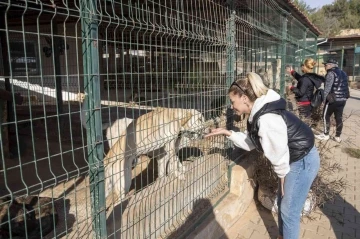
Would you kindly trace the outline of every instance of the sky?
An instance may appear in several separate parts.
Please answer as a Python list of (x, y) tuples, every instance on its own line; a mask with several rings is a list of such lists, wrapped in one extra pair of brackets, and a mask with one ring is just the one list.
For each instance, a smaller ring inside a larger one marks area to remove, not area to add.
[(304, 0), (307, 4), (314, 8), (320, 7), (327, 4), (332, 4), (330, 3), (334, 2), (334, 0)]

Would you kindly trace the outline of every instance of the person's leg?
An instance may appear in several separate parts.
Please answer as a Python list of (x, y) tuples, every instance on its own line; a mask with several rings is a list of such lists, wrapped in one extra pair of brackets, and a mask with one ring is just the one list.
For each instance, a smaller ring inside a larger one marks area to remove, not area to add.
[(277, 199), (278, 215), (278, 221), (279, 237), (277, 238), (282, 238), (283, 236), (283, 221), (281, 215), (281, 205), (282, 201), (281, 192), (281, 188), (280, 179), (278, 185)]
[(311, 116), (311, 105), (300, 105), (298, 106), (299, 114), (300, 118), (307, 118)]
[(323, 119), (324, 129), (322, 134), (316, 135), (315, 134), (315, 138), (319, 139), (320, 140), (327, 140), (331, 137), (329, 136), (330, 124), (330, 118), (334, 111), (334, 104), (325, 103), (323, 110)]
[(282, 218), (279, 221), (279, 235), (287, 239), (296, 239), (299, 237), (300, 225), (300, 221), (301, 213), (303, 208), (310, 189), (311, 185), (315, 178), (319, 169), (320, 165), (320, 160), (318, 152), (315, 146), (304, 158), (296, 162), (290, 164), (290, 171), (285, 178), (284, 191), (284, 197), (280, 200), (279, 211), (279, 218)]
[(330, 125), (330, 120), (331, 116), (334, 112), (336, 108), (335, 103), (331, 104), (327, 103), (324, 107), (324, 133), (325, 135), (329, 135)]
[(336, 104), (336, 108), (334, 114), (335, 114), (336, 126), (336, 137), (340, 137), (342, 132), (343, 126), (343, 114), (344, 108), (346, 104), (346, 101), (338, 101), (340, 102), (335, 102)]
[(311, 126), (311, 121), (312, 109), (311, 105), (308, 105), (304, 106), (304, 122), (309, 126)]
[(307, 105), (305, 108), (305, 116), (306, 118), (310, 118), (312, 113), (312, 109), (311, 105)]

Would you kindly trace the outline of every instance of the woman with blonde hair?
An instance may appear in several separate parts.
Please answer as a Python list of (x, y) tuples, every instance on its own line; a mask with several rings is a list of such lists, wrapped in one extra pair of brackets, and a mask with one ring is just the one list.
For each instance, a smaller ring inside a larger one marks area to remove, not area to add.
[(231, 131), (221, 128), (214, 129), (206, 137), (210, 137), (216, 135), (226, 135), (236, 146), (248, 151), (255, 149), (263, 153), (266, 158), (271, 162), (273, 168), (279, 179), (278, 201), (279, 233), (279, 238), (292, 239), (297, 239), (299, 235), (300, 225), (300, 216), (312, 183), (316, 176), (320, 166), (320, 160), (318, 152), (314, 144), (314, 135), (309, 127), (293, 114), (285, 109), (286, 101), (279, 94), (265, 86), (260, 76), (255, 73), (248, 73), (246, 77), (235, 80), (227, 92), (231, 102), (232, 107), (237, 114), (249, 114), (246, 132), (237, 132)]
[(311, 58), (307, 58), (301, 65), (301, 69), (304, 74), (302, 76), (295, 71), (290, 68), (290, 73), (298, 82), (296, 87), (292, 86), (290, 89), (295, 95), (297, 102), (299, 110), (300, 116), (306, 118), (310, 118), (312, 110), (311, 101), (314, 95), (314, 89), (320, 87), (323, 82), (325, 82), (325, 78), (317, 74), (313, 73), (314, 68), (316, 64), (315, 60)]

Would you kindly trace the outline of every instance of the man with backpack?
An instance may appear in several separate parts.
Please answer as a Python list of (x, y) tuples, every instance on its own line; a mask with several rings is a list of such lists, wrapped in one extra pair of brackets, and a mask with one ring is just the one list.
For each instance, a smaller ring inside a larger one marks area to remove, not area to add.
[(336, 122), (336, 130), (335, 141), (339, 143), (341, 142), (341, 136), (343, 125), (342, 119), (343, 115), (343, 111), (347, 100), (350, 96), (348, 82), (348, 77), (345, 72), (338, 68), (338, 63), (335, 59), (330, 59), (323, 63), (327, 72), (324, 91), (324, 111), (323, 115), (324, 121), (324, 133), (319, 135), (315, 135), (316, 138), (320, 140), (327, 140), (331, 137), (329, 136), (330, 122), (330, 118), (334, 113)]

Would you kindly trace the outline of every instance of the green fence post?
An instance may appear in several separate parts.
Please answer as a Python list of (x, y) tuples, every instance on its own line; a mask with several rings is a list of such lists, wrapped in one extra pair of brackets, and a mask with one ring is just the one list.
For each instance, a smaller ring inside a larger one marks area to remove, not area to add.
[[(235, 37), (235, 33), (236, 29), (235, 24), (236, 11), (233, 11), (231, 14), (229, 21), (227, 23), (227, 52), (226, 59), (227, 57), (226, 66), (226, 82), (227, 88), (229, 88), (235, 79), (234, 67), (235, 61), (235, 52), (236, 48)], [(226, 114), (227, 115), (226, 120), (226, 124), (228, 128), (229, 125), (233, 125), (233, 117), (234, 111), (228, 108)], [(225, 147), (233, 147), (233, 143), (229, 142)], [(231, 175), (231, 170), (232, 169), (228, 168), (228, 174), (229, 180)], [(226, 99), (227, 105), (231, 104), (230, 103), (229, 97)], [(230, 184), (231, 180), (228, 181), (228, 185), (230, 188)], [(232, 10), (233, 10), (233, 5), (230, 6), (232, 6)]]
[(344, 46), (342, 47), (341, 56), (341, 62), (340, 66), (341, 70), (343, 70), (343, 66), (344, 56)]
[(56, 101), (57, 107), (57, 114), (60, 115), (59, 118), (60, 133), (61, 135), (61, 130), (63, 127), (63, 119), (62, 121), (63, 115), (63, 108), (62, 87), (62, 78), (61, 74), (60, 53), (60, 37), (58, 37), (59, 32), (58, 31), (58, 25), (57, 21), (53, 21), (53, 35), (56, 35), (56, 37), (53, 37), (53, 42), (51, 47), (54, 49), (53, 54), (53, 59), (55, 74), (55, 81), (56, 97), (57, 103)]
[(103, 156), (104, 151), (102, 137), (101, 101), (100, 92), (99, 61), (99, 53), (98, 48), (99, 44), (98, 39), (98, 30), (97, 1), (95, 0), (81, 0), (81, 17), (82, 39), (83, 60), (84, 78), (85, 104), (87, 104), (86, 121), (86, 126), (88, 150), (89, 177), (90, 183), (90, 188), (92, 211), (92, 225), (95, 238), (107, 238), (106, 225), (104, 175)]
[(304, 32), (303, 42), (304, 40), (303, 45), (302, 56), (300, 62), (303, 62), (305, 60), (307, 52), (307, 36), (308, 28), (306, 28)]
[(351, 81), (355, 81), (355, 71), (356, 57), (356, 53), (355, 53), (357, 46), (357, 44), (355, 44), (354, 47), (353, 62), (353, 72), (352, 77), (353, 75), (353, 80)]
[[(353, 75), (355, 76), (353, 76), (355, 83), (357, 80), (357, 76), (360, 76), (360, 48), (356, 43), (354, 50), (354, 58)], [(356, 72), (356, 65), (358, 63), (358, 69)]]
[(357, 58), (359, 60), (358, 73), (360, 77), (360, 53), (358, 53)]
[[(7, 42), (6, 37), (6, 31), (0, 31), (0, 47), (1, 49), (0, 56), (2, 56), (2, 59), (0, 67), (2, 67), (5, 80), (5, 90), (11, 93), (10, 76), (10, 66), (8, 52), (8, 47), (10, 47)], [(10, 157), (9, 146), (9, 141), (11, 128), (11, 124), (9, 125), (0, 125), (0, 131), (2, 131), (2, 148), (5, 159)], [(5, 123), (4, 121), (11, 122), (13, 121), (13, 116), (14, 112), (13, 107), (13, 103), (9, 101), (4, 102), (0, 102), (0, 108), (4, 107), (1, 112), (0, 117), (1, 117), (0, 122)], [(5, 29), (5, 17), (0, 17), (0, 29)], [(0, 11), (0, 16), (5, 16), (5, 11)], [(6, 115), (2, 114), (6, 113)]]
[(285, 83), (285, 70), (286, 60), (287, 42), (287, 25), (288, 21), (287, 16), (284, 16), (284, 19), (282, 29), (282, 39), (281, 60), (280, 84), (280, 94), (283, 98), (284, 95)]
[(231, 16), (227, 24), (227, 40), (228, 44), (227, 49), (227, 61), (226, 65), (227, 71), (227, 79), (226, 83), (229, 88), (230, 86), (234, 80), (234, 73), (235, 53), (235, 20), (236, 12), (234, 11), (231, 15)]
[(265, 70), (267, 74), (268, 70), (268, 65), (267, 67), (268, 63), (268, 47), (269, 46), (265, 45)]

